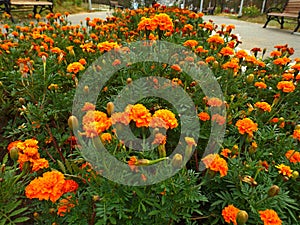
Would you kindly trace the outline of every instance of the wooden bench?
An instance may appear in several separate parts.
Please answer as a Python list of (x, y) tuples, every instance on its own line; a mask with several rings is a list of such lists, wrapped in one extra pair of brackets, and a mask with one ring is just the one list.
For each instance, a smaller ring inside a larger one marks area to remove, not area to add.
[(202, 10), (202, 12), (206, 15), (214, 15), (214, 10), (215, 12), (216, 5), (215, 5), (211, 7), (207, 7), (207, 8)]
[(297, 20), (297, 24), (293, 32), (293, 33), (297, 31), (299, 29), (300, 25), (300, 0), (288, 0), (283, 9), (275, 8), (271, 8), (267, 10), (267, 20), (263, 27), (264, 28), (266, 28), (267, 24), (272, 20), (274, 20), (278, 22), (280, 24), (280, 28), (283, 29), (284, 21), (285, 23), (284, 18), (288, 18), (295, 19)]
[[(45, 10), (50, 10), (48, 11), (53, 12), (53, 0), (41, 0), (43, 1), (35, 0), (0, 0), (0, 6), (3, 5), (4, 5), (4, 11), (10, 15), (11, 17), (11, 19), (14, 23), (14, 21), (13, 17), (11, 13), (12, 7), (24, 7), (26, 6), (33, 7), (33, 9), (34, 17), (37, 13), (41, 14), (40, 13)], [(39, 10), (37, 9), (40, 8)]]
[(123, 9), (124, 7), (117, 2), (119, 1), (109, 1), (110, 10), (113, 9), (118, 8)]

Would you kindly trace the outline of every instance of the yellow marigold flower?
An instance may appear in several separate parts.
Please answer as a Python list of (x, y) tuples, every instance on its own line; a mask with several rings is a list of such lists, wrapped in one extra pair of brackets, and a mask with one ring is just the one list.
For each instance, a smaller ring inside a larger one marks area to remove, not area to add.
[(97, 48), (98, 48), (100, 52), (107, 52), (113, 49), (116, 49), (121, 47), (117, 44), (119, 43), (114, 42), (110, 42), (106, 41), (101, 43), (100, 42), (97, 46)]
[(281, 81), (277, 84), (277, 88), (280, 90), (281, 90), (286, 93), (293, 92), (295, 89), (295, 87), (292, 81)]
[(80, 71), (84, 70), (85, 68), (82, 64), (78, 62), (76, 62), (69, 64), (67, 67), (67, 72), (73, 73), (76, 74)]
[(157, 117), (161, 119), (165, 122), (166, 128), (167, 129), (172, 129), (177, 127), (178, 125), (178, 123), (174, 113), (169, 110), (165, 109), (161, 109), (154, 112), (156, 113), (153, 114), (153, 118), (157, 118)]
[(227, 223), (231, 223), (231, 221), (234, 225), (238, 225), (237, 224), (236, 220), (237, 214), (239, 211), (240, 210), (233, 205), (229, 205), (222, 210), (222, 215), (224, 219), (225, 222)]
[(293, 134), (293, 138), (298, 140), (299, 142), (300, 140), (300, 130), (294, 130)]
[(292, 175), (293, 170), (291, 170), (290, 166), (287, 166), (283, 164), (279, 164), (281, 165), (274, 166), (278, 169), (279, 174), (282, 174), (284, 176), (291, 177)]
[(218, 172), (220, 172), (220, 176), (222, 177), (227, 175), (228, 167), (227, 162), (217, 154), (210, 154), (206, 156), (202, 159), (202, 160), (206, 167), (213, 171)]
[(254, 106), (264, 111), (271, 112), (271, 106), (266, 102), (258, 102), (254, 104)]
[(129, 113), (129, 118), (135, 122), (137, 127), (144, 127), (142, 126), (148, 127), (151, 120), (151, 115), (149, 111), (144, 105), (140, 104), (136, 104), (132, 106)]
[(240, 134), (244, 134), (246, 133), (251, 137), (253, 136), (253, 132), (258, 130), (258, 126), (256, 122), (255, 124), (251, 119), (247, 118), (243, 118), (245, 119), (238, 120), (236, 124), (236, 125), (238, 128)]
[(264, 225), (282, 225), (282, 222), (278, 215), (275, 211), (271, 209), (266, 209), (268, 210), (260, 211), (259, 212), (261, 220), (264, 222)]

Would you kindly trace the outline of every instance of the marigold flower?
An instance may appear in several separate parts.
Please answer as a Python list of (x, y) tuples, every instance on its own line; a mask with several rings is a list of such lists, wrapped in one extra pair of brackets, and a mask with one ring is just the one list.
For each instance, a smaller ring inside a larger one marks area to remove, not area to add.
[(209, 106), (214, 107), (219, 107), (223, 105), (223, 101), (218, 98), (214, 97), (208, 99), (206, 104)]
[(292, 60), (286, 57), (282, 57), (284, 58), (278, 58), (273, 61), (274, 64), (277, 65), (283, 66), (290, 62)]
[(195, 138), (189, 137), (185, 137), (185, 142), (186, 142), (188, 146), (197, 146), (197, 144), (194, 139)]
[(79, 186), (77, 182), (73, 180), (65, 180), (63, 187), (63, 192), (66, 193), (72, 192), (76, 192), (76, 190), (77, 190)]
[(248, 53), (244, 50), (240, 50), (236, 52), (235, 56), (238, 58), (244, 58), (248, 56)]
[(224, 69), (231, 69), (235, 72), (237, 72), (240, 67), (239, 62), (240, 61), (236, 58), (231, 58), (231, 60), (223, 64), (222, 67)]
[(106, 41), (105, 42), (99, 43), (97, 46), (97, 47), (99, 50), (99, 51), (103, 53), (103, 52), (107, 52), (113, 49), (116, 49), (121, 47), (117, 44), (119, 43), (114, 42), (110, 42)]
[(161, 134), (163, 133), (158, 133), (154, 135), (156, 136), (155, 137), (153, 142), (151, 143), (153, 144), (162, 145), (166, 144), (166, 137), (167, 139), (166, 135)]
[(281, 165), (274, 166), (278, 169), (279, 174), (282, 174), (284, 176), (291, 177), (292, 175), (293, 170), (291, 170), (290, 166), (287, 166), (283, 164), (279, 164)]
[(288, 160), (292, 163), (296, 163), (300, 162), (300, 152), (293, 150), (288, 150), (285, 155)]
[(78, 62), (76, 62), (69, 64), (67, 67), (67, 72), (73, 73), (76, 74), (80, 71), (84, 70), (85, 68), (82, 64)]
[(299, 142), (300, 140), (300, 130), (294, 130), (293, 134), (293, 138), (298, 140)]
[(210, 120), (210, 115), (208, 113), (204, 112), (200, 112), (198, 115), (198, 116), (201, 121), (205, 121)]
[(181, 72), (182, 71), (181, 67), (177, 64), (173, 64), (171, 67), (172, 69), (178, 72)]
[(157, 27), (157, 23), (151, 19), (150, 18), (142, 17), (141, 20), (138, 25), (138, 30), (147, 30), (154, 31)]
[(111, 125), (111, 121), (107, 116), (105, 113), (101, 112), (96, 110), (97, 111), (89, 111), (84, 115), (82, 120), (83, 126), (84, 131), (86, 136), (92, 138), (97, 136), (101, 133), (108, 129)]
[(282, 222), (278, 215), (275, 211), (271, 209), (266, 209), (268, 210), (260, 211), (259, 212), (261, 220), (264, 222), (264, 225), (282, 225)]
[(53, 203), (55, 202), (64, 194), (63, 189), (65, 181), (64, 176), (63, 174), (58, 171), (51, 171), (49, 172), (45, 172), (42, 177), (35, 178), (35, 179), (31, 181), (27, 187), (25, 189), (25, 193), (27, 198), (34, 199), (32, 198), (37, 198), (40, 200), (48, 200), (50, 199)]
[(237, 214), (239, 211), (240, 210), (233, 205), (229, 205), (222, 210), (222, 215), (225, 221), (225, 222), (230, 223), (232, 222), (234, 225), (237, 225), (236, 218)]
[(234, 50), (232, 48), (228, 47), (224, 47), (220, 50), (220, 54), (224, 56), (229, 56), (234, 54)]
[(206, 167), (213, 171), (218, 172), (220, 172), (220, 176), (222, 177), (227, 175), (228, 167), (227, 162), (217, 154), (210, 154), (202, 158), (202, 160)]
[(266, 89), (267, 87), (267, 85), (263, 82), (255, 82), (254, 86), (259, 88), (262, 89)]
[(292, 69), (300, 71), (300, 63), (298, 63), (296, 64), (291, 67)]
[(271, 106), (266, 102), (258, 102), (254, 104), (254, 106), (264, 111), (271, 112)]
[(286, 81), (289, 81), (294, 79), (294, 74), (290, 73), (286, 73), (282, 74), (282, 79)]
[(244, 134), (246, 133), (251, 137), (253, 136), (253, 132), (258, 130), (258, 126), (256, 122), (255, 124), (251, 119), (247, 118), (243, 118), (245, 119), (238, 120), (236, 124), (236, 125), (238, 128), (240, 134)]
[(193, 48), (197, 46), (198, 45), (198, 41), (194, 40), (188, 40), (184, 42), (183, 45), (183, 46)]
[(157, 25), (158, 29), (162, 31), (172, 31), (173, 29), (173, 24), (172, 19), (168, 16), (170, 15), (163, 13), (159, 13), (161, 14), (156, 14), (152, 19)]
[(102, 132), (101, 137), (102, 142), (106, 142), (110, 143), (112, 140), (112, 135), (109, 133), (103, 133)]
[(208, 38), (207, 41), (208, 43), (217, 44), (224, 44), (224, 39), (217, 34), (215, 35), (214, 35)]
[(84, 112), (89, 111), (94, 111), (96, 108), (97, 107), (93, 104), (89, 102), (85, 102), (85, 103), (82, 109), (80, 110)]
[(144, 127), (142, 126), (148, 127), (151, 120), (151, 115), (149, 111), (144, 105), (140, 104), (136, 104), (132, 106), (129, 113), (129, 118), (135, 122), (137, 127)]
[(71, 201), (71, 197), (73, 196), (68, 196), (68, 198), (62, 199), (59, 201), (57, 212), (57, 215), (62, 216), (66, 215), (65, 214), (65, 213), (69, 213), (71, 209), (75, 207), (75, 204)]
[(130, 122), (129, 112), (116, 112), (112, 114), (111, 117), (112, 124), (121, 123), (125, 125), (128, 125)]
[(212, 114), (211, 120), (219, 124), (220, 125), (224, 125), (226, 121), (226, 118), (225, 117), (220, 115), (221, 114), (214, 114), (213, 116)]
[(281, 90), (286, 93), (293, 92), (295, 89), (295, 87), (292, 81), (281, 81), (277, 84), (277, 88), (280, 90)]
[(172, 129), (177, 127), (178, 125), (178, 123), (174, 113), (169, 110), (165, 109), (161, 109), (156, 111), (155, 112), (152, 117), (153, 118), (157, 118), (157, 117), (161, 119), (165, 122), (166, 128), (167, 129)]

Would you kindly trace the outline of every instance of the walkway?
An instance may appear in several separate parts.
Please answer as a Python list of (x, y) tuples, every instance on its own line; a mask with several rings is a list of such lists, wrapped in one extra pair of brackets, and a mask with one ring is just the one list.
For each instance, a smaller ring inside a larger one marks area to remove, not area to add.
[[(217, 25), (226, 24), (234, 24), (236, 28), (232, 33), (237, 34), (241, 37), (242, 44), (238, 45), (241, 49), (249, 50), (255, 47), (263, 48), (267, 48), (267, 56), (271, 51), (275, 50), (274, 47), (276, 45), (281, 45), (288, 44), (289, 47), (294, 47), (295, 51), (294, 55), (291, 57), (292, 59), (298, 57), (300, 58), (300, 33), (291, 34), (291, 31), (286, 30), (282, 30), (277, 27), (273, 27), (269, 26), (263, 30), (262, 24), (251, 23), (239, 20), (231, 19), (225, 17), (217, 16), (207, 16), (203, 16), (205, 21), (212, 19)], [(74, 24), (79, 24), (82, 20), (85, 24), (85, 18), (89, 17), (92, 19), (96, 17), (104, 19), (112, 13), (105, 10), (105, 12), (96, 12), (88, 13), (74, 14), (69, 16), (69, 20)]]

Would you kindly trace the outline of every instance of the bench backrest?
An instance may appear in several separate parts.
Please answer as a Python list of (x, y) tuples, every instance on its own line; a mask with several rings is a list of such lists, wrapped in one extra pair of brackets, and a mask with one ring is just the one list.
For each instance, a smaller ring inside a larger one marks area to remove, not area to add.
[(300, 0), (288, 0), (287, 4), (286, 4), (284, 9), (284, 13), (297, 14), (299, 14), (300, 8)]

